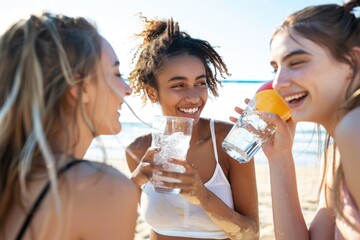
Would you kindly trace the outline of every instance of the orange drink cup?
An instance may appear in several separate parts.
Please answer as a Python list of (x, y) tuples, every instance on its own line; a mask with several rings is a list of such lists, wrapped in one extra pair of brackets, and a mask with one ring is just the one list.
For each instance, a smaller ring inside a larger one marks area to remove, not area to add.
[(256, 108), (258, 111), (274, 113), (278, 115), (285, 121), (287, 121), (291, 116), (291, 112), (288, 106), (282, 97), (274, 90), (273, 91), (272, 85), (272, 81), (269, 81), (262, 85), (257, 91), (255, 97)]
[(257, 91), (255, 95), (249, 103), (223, 142), (222, 145), (223, 150), (230, 156), (241, 163), (245, 163), (251, 160), (261, 147), (264, 142), (266, 142), (276, 129), (274, 125), (268, 123), (261, 118), (261, 112), (268, 112), (277, 114), (285, 121), (291, 117), (291, 113), (289, 108), (285, 101), (272, 89), (272, 80), (262, 85)]

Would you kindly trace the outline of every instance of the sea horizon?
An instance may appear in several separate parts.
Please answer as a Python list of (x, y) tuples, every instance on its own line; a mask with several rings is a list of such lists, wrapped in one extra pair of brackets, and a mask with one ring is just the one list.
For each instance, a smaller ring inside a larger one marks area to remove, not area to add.
[[(125, 148), (132, 140), (139, 136), (150, 132), (150, 127), (146, 126), (142, 121), (150, 125), (154, 115), (161, 115), (160, 107), (156, 104), (150, 103), (144, 106), (139, 96), (131, 96), (126, 98), (127, 103), (131, 106), (132, 109), (141, 120), (134, 116), (131, 110), (124, 104), (121, 111), (120, 121), (122, 124), (122, 130), (118, 135), (112, 136), (102, 136), (95, 138), (86, 155), (90, 159), (103, 159), (103, 153), (100, 146), (103, 145), (108, 159), (118, 161), (123, 161)], [(210, 97), (200, 117), (211, 118), (222, 121), (230, 122), (229, 116), (238, 116), (234, 109), (235, 106), (245, 107), (244, 98), (251, 98), (261, 84), (267, 80), (227, 80), (222, 80), (223, 87), (219, 87), (219, 97)], [(319, 140), (315, 124), (311, 123), (298, 123), (293, 148), (293, 153), (296, 166), (313, 166), (319, 164), (319, 157), (322, 151), (320, 138)], [(268, 162), (261, 150), (255, 156), (255, 161), (260, 164)], [(323, 138), (324, 131), (321, 132)]]

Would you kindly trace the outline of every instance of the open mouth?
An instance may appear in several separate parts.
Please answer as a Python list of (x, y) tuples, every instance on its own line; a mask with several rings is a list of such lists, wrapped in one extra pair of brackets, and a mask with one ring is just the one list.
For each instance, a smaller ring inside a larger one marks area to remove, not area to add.
[(189, 114), (193, 114), (199, 111), (199, 107), (195, 107), (197, 108), (178, 108), (178, 110), (184, 113)]
[(292, 103), (296, 103), (304, 99), (308, 94), (307, 92), (302, 92), (304, 93), (299, 93), (292, 95), (291, 95), (284, 97), (284, 99), (287, 103), (291, 104)]

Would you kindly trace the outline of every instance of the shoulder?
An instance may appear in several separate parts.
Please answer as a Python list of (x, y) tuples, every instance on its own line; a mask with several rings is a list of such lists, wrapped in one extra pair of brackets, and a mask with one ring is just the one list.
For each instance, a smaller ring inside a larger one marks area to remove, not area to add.
[(334, 137), (337, 143), (340, 141), (341, 142), (346, 142), (351, 143), (351, 141), (355, 141), (360, 139), (360, 129), (358, 126), (358, 124), (360, 120), (360, 107), (359, 107), (355, 109), (346, 114), (339, 122), (336, 127)]
[(130, 168), (134, 168), (140, 161), (146, 152), (149, 147), (151, 146), (152, 138), (151, 134), (145, 134), (134, 139), (125, 149), (125, 154), (126, 160)]
[[(71, 187), (75, 192), (80, 194), (83, 196), (90, 195), (94, 195), (103, 191), (109, 191), (109, 193), (115, 195), (119, 193), (124, 192), (130, 191), (130, 193), (137, 188), (135, 186), (123, 173), (111, 166), (104, 163), (92, 161), (88, 161), (78, 160), (83, 162), (72, 168), (74, 169), (70, 169), (65, 173), (67, 181), (71, 181)], [(99, 197), (101, 198), (101, 194)]]
[(151, 133), (150, 133), (137, 137), (131, 142), (130, 143), (126, 148), (127, 149), (137, 150), (138, 149), (147, 149), (151, 144), (152, 138)]
[(232, 123), (227, 122), (219, 120), (214, 120), (214, 126), (217, 138), (220, 139), (224, 139), (229, 132), (233, 125)]
[(118, 223), (127, 219), (129, 220), (129, 227), (136, 217), (137, 205), (139, 198), (139, 192), (137, 186), (123, 174), (113, 167), (103, 163), (87, 161), (78, 165), (66, 173), (67, 186), (66, 191), (60, 191), (66, 194), (65, 199), (68, 203), (71, 196), (71, 206), (66, 209), (71, 209), (70, 213), (72, 224), (76, 225), (76, 231), (86, 239), (94, 236), (117, 231), (113, 223)]

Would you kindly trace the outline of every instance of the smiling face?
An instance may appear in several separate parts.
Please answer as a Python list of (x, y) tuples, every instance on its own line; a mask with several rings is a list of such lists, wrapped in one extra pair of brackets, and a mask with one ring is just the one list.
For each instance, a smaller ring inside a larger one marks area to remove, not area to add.
[(121, 129), (121, 125), (119, 121), (120, 114), (119, 111), (123, 102), (123, 97), (131, 94), (131, 89), (125, 82), (121, 76), (119, 69), (120, 63), (112, 47), (107, 41), (103, 39), (102, 46), (102, 52), (100, 60), (97, 67), (97, 81), (92, 81), (87, 89), (90, 94), (89, 97), (89, 102), (87, 105), (87, 112), (88, 116), (92, 116), (91, 120), (96, 130), (97, 134), (115, 134), (119, 133)]
[(350, 66), (335, 60), (328, 50), (305, 38), (292, 32), (291, 37), (287, 31), (281, 30), (274, 38), (271, 45), (271, 64), (276, 72), (273, 87), (286, 101), (291, 109), (294, 120), (299, 121), (309, 121), (322, 124), (327, 128), (332, 128), (336, 120), (336, 112), (339, 107), (345, 100), (345, 92), (351, 78), (352, 74)]
[(200, 117), (200, 114), (204, 107), (208, 98), (208, 89), (206, 81), (206, 74), (204, 64), (199, 58), (189, 55), (179, 55), (169, 59), (165, 67), (158, 73), (156, 77), (158, 90), (149, 86), (147, 88), (147, 93), (151, 101), (160, 103), (163, 115), (186, 117), (194, 119), (194, 125), (196, 125)]

